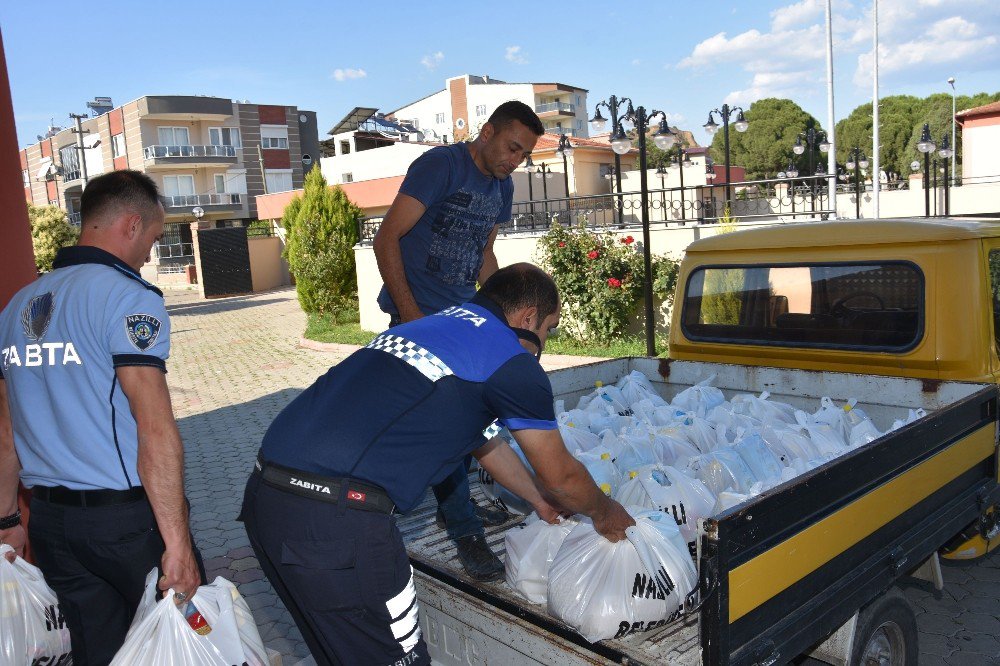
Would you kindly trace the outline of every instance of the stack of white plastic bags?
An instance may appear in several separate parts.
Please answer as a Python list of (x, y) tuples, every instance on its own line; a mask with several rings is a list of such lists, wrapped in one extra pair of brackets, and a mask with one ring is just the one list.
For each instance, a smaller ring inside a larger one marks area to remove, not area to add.
[[(588, 520), (552, 526), (534, 517), (507, 533), (507, 583), (533, 603), (548, 603), (548, 611), (579, 631), (589, 641), (611, 638), (649, 629), (677, 617), (692, 600), (685, 597), (696, 588), (697, 576), (693, 562), (701, 522), (883, 435), (853, 399), (840, 406), (826, 396), (812, 413), (770, 399), (769, 393), (735, 395), (729, 400), (713, 385), (714, 376), (679, 393), (669, 402), (659, 395), (641, 372), (632, 372), (614, 385), (600, 385), (569, 411), (557, 400), (556, 411), (561, 435), (569, 451), (587, 468), (599, 488), (628, 508), (642, 527), (625, 542), (611, 544), (597, 534)], [(670, 594), (655, 593), (656, 608), (647, 607), (653, 599), (632, 594), (640, 579), (656, 582), (659, 572), (640, 552), (645, 548), (682, 556), (683, 561), (661, 556)], [(514, 504), (513, 496), (486, 477), (483, 486), (489, 496), (502, 497), (505, 508), (527, 513), (531, 508)], [(894, 423), (892, 430), (925, 415), (921, 409)]]
[(251, 613), (245, 601), (232, 583), (218, 576), (211, 584), (200, 586), (191, 600), (209, 630), (196, 632), (185, 618), (180, 607), (173, 602), (173, 591), (169, 590), (161, 601), (156, 600), (157, 569), (153, 569), (147, 576), (145, 591), (123, 646), (112, 661), (110, 666), (132, 666), (139, 664), (146, 666), (267, 666), (269, 660)]

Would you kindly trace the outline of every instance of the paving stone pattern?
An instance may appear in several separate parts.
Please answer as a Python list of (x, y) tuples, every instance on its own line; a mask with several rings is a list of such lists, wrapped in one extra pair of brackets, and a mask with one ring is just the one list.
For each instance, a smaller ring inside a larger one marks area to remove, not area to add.
[[(192, 528), (211, 579), (220, 574), (236, 583), (254, 614), (266, 646), (283, 654), (285, 666), (312, 662), (299, 632), (259, 568), (241, 524), (236, 521), (244, 487), (264, 432), (281, 408), (353, 348), (331, 345), (324, 351), (303, 348), (297, 345), (306, 322), (291, 289), (261, 294), (208, 301), (198, 299), (195, 291), (167, 291), (166, 300), (172, 323), (172, 355), (168, 365), (168, 381), (178, 422), (186, 447), (186, 488), (191, 504)], [(917, 614), (920, 631), (920, 662), (921, 666), (1000, 664), (1000, 551), (973, 565), (944, 565), (945, 591), (938, 593), (928, 584), (917, 581), (906, 582), (903, 587)], [(582, 361), (545, 357), (550, 367)]]

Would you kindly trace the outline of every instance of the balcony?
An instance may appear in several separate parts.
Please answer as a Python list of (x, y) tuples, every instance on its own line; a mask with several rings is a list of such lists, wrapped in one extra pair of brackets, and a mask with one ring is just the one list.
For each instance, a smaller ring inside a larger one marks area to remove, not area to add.
[(575, 129), (562, 127), (545, 127), (545, 133), (560, 135), (565, 135), (571, 137), (577, 136), (577, 132)]
[(535, 108), (536, 112), (540, 118), (548, 118), (562, 116), (571, 117), (575, 116), (575, 105), (570, 103), (560, 102), (549, 102), (545, 103), (537, 104)]
[(81, 214), (77, 212), (67, 213), (67, 217), (70, 224), (77, 227), (81, 226), (82, 222)]
[(145, 165), (150, 168), (158, 166), (172, 168), (188, 166), (195, 167), (209, 165), (229, 165), (237, 163), (237, 150), (234, 146), (198, 145), (152, 145), (144, 148), (143, 152)]
[(189, 214), (191, 209), (196, 206), (204, 208), (206, 212), (239, 209), (243, 204), (243, 194), (235, 193), (212, 193), (210, 194), (199, 194), (168, 196), (162, 197), (163, 204), (168, 214)]

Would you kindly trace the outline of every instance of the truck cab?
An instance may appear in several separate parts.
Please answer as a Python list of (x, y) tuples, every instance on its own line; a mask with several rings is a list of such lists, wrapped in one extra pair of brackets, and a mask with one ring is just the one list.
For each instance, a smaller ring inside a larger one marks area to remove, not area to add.
[[(923, 380), (924, 391), (933, 392), (939, 381), (1000, 382), (1000, 223), (994, 220), (900, 219), (813, 222), (773, 226), (709, 237), (690, 244), (681, 265), (670, 333), (671, 359), (915, 378)], [(984, 554), (996, 545), (998, 526), (991, 506), (975, 524), (968, 527), (942, 550), (945, 557), (967, 560)]]

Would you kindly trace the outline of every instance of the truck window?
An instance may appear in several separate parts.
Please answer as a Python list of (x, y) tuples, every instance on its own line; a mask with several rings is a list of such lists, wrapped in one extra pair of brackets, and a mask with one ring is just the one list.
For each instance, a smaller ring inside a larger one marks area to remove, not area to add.
[[(690, 340), (799, 347), (826, 347), (859, 350), (903, 352), (916, 345), (923, 333), (924, 292), (923, 275), (914, 264), (903, 262), (880, 263), (785, 265), (719, 266), (700, 267), (692, 273), (685, 287), (682, 316), (683, 331)], [(996, 259), (997, 275), (1000, 279), (1000, 257)]]
[(989, 254), (989, 272), (991, 284), (993, 324), (995, 343), (998, 355), (1000, 355), (1000, 250), (991, 250)]

